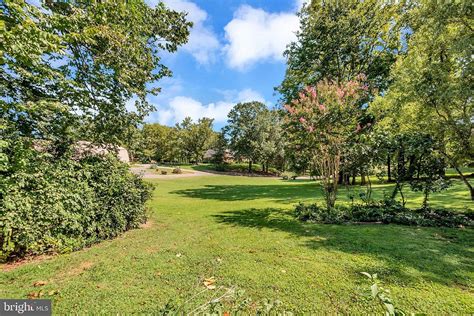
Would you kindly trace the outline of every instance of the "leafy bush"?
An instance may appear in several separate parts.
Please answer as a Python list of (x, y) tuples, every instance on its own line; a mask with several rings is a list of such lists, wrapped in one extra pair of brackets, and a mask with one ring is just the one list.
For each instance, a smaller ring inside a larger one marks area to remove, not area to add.
[[(242, 163), (235, 163), (231, 164), (225, 163), (221, 163), (223, 164), (218, 164), (213, 166), (213, 169), (217, 171), (224, 172), (232, 172), (248, 174), (248, 164)], [(252, 173), (266, 175), (280, 175), (280, 173), (276, 168), (270, 167), (268, 168), (268, 172), (263, 172), (262, 169), (261, 165), (257, 164), (253, 164), (252, 167)]]
[(165, 170), (161, 170), (161, 174), (163, 175), (167, 175), (168, 172)]
[(295, 217), (303, 221), (307, 221), (336, 224), (356, 222), (376, 222), (388, 224), (393, 223), (406, 225), (429, 226), (440, 226), (449, 227), (472, 226), (474, 219), (474, 212), (458, 213), (445, 209), (423, 208), (412, 210), (404, 207), (399, 203), (392, 200), (385, 200), (366, 204), (357, 204), (349, 206), (338, 206), (328, 209), (324, 206), (320, 206), (316, 204), (305, 204), (301, 203), (296, 206), (294, 212)]
[(178, 168), (174, 168), (172, 171), (173, 174), (182, 174), (182, 171), (180, 167), (176, 167)]
[(34, 254), (72, 251), (104, 239), (112, 238), (125, 231), (136, 227), (146, 220), (145, 211), (145, 203), (151, 192), (150, 185), (146, 184), (138, 177), (130, 173), (127, 165), (120, 162), (114, 157), (88, 157), (79, 161), (64, 159), (57, 161), (50, 159), (36, 159), (30, 161), (29, 170), (12, 173), (2, 181), (2, 190), (3, 202), (0, 206), (0, 260)]

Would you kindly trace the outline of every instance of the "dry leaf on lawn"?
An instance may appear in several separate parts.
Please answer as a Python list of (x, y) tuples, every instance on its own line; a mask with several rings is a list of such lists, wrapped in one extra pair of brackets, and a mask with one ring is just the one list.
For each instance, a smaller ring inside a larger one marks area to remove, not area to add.
[(32, 285), (35, 287), (43, 286), (47, 284), (47, 282), (45, 281), (37, 281)]
[(215, 283), (216, 282), (214, 277), (209, 278), (205, 279), (204, 279), (203, 283), (206, 287), (206, 288), (211, 290), (216, 288)]

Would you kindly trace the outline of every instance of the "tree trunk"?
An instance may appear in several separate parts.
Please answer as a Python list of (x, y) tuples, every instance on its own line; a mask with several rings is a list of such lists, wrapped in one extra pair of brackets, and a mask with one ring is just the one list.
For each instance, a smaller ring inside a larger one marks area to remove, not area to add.
[(387, 158), (387, 170), (388, 182), (391, 182), (392, 181), (391, 174), (391, 158), (390, 153), (388, 153)]
[(361, 186), (366, 185), (366, 178), (365, 173), (361, 173), (361, 182), (360, 184)]
[(248, 170), (249, 173), (252, 173), (252, 161), (253, 160), (249, 159), (249, 163)]
[(454, 167), (460, 176), (462, 180), (466, 185), (468, 188), (470, 192), (471, 200), (474, 201), (474, 189), (473, 187), (468, 180), (462, 173), (460, 169), (456, 166), (454, 166)]
[(355, 185), (356, 183), (356, 172), (353, 172), (352, 177), (351, 185)]

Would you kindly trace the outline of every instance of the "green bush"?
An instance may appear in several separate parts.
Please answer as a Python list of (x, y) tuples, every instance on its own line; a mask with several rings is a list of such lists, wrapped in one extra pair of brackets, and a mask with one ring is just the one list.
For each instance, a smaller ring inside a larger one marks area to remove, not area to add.
[(90, 157), (77, 161), (67, 159), (56, 161), (49, 159), (31, 159), (28, 171), (12, 173), (2, 181), (2, 193), (3, 201), (0, 207), (0, 260), (33, 254), (73, 251), (101, 240), (111, 238), (129, 229), (134, 228), (146, 220), (145, 211), (145, 202), (150, 196), (151, 188), (138, 177), (130, 173), (127, 165), (111, 157)]
[(173, 175), (174, 174), (182, 174), (182, 169), (179, 167), (175, 168), (172, 170)]
[(474, 212), (460, 213), (444, 209), (424, 208), (412, 210), (404, 207), (399, 203), (389, 200), (364, 204), (357, 204), (349, 206), (337, 206), (331, 209), (315, 204), (305, 204), (301, 203), (296, 206), (294, 212), (295, 217), (302, 221), (307, 221), (336, 224), (362, 222), (376, 222), (388, 224), (392, 223), (406, 225), (455, 227), (466, 226), (472, 226), (474, 219)]

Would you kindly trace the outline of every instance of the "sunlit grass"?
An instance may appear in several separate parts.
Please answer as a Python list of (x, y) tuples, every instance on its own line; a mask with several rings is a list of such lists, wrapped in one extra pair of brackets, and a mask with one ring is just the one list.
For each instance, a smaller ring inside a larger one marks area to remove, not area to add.
[[(235, 287), (244, 291), (243, 296), (249, 298), (255, 303), (248, 306), (248, 312), (267, 299), (282, 301), (282, 309), (299, 313), (309, 312), (358, 314), (381, 313), (379, 307), (368, 296), (369, 282), (359, 272), (378, 273), (383, 285), (390, 289), (395, 305), (409, 312), (453, 314), (469, 313), (474, 310), (473, 290), (474, 234), (471, 229), (423, 228), (392, 225), (322, 225), (302, 223), (295, 220), (290, 211), (298, 201), (318, 201), (321, 195), (316, 182), (304, 180), (288, 181), (277, 179), (223, 176), (208, 176), (165, 180), (153, 179), (156, 188), (149, 212), (150, 218), (149, 227), (131, 231), (120, 237), (74, 253), (56, 256), (24, 265), (0, 275), (0, 297), (26, 298), (29, 293), (43, 290), (43, 298), (52, 298), (54, 313), (109, 314), (156, 313), (170, 300), (179, 305), (190, 299), (186, 306), (198, 306), (216, 294), (216, 290), (206, 290), (202, 283), (204, 278), (215, 277), (217, 287)], [(458, 182), (446, 192), (434, 194), (431, 200), (433, 205), (446, 206), (461, 210), (473, 205), (463, 184)], [(374, 188), (376, 198), (391, 190), (391, 185), (377, 183)], [(422, 203), (419, 195), (407, 192), (411, 200), (408, 205), (415, 207)], [(348, 201), (344, 188), (340, 189), (340, 202)], [(39, 279), (48, 283), (40, 288), (32, 286)]]

